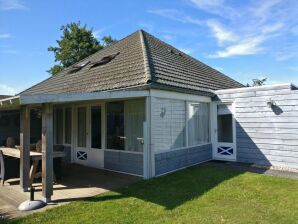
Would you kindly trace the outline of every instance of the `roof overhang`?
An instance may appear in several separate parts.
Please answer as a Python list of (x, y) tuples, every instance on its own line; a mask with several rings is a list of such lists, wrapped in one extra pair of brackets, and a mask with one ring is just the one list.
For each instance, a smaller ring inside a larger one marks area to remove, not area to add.
[(145, 97), (149, 95), (149, 92), (146, 90), (120, 90), (118, 91), (108, 91), (102, 92), (80, 93), (70, 93), (48, 94), (26, 95), (21, 95), (20, 98), (20, 104), (23, 105), (33, 104), (52, 103), (63, 103), (72, 102), (87, 101), (94, 100), (115, 99), (128, 98)]
[(18, 107), (20, 104), (20, 96), (15, 96), (13, 97), (5, 98), (1, 100), (0, 101), (0, 109), (5, 108)]

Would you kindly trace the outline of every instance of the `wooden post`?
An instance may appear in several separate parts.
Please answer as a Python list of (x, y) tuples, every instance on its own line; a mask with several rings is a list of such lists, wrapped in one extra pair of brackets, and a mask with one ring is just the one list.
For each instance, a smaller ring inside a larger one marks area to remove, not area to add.
[(24, 192), (25, 191), (29, 191), (30, 185), (29, 175), (30, 169), (30, 110), (28, 106), (22, 106), (20, 110), (20, 149), (21, 147), (20, 156), (20, 185)]
[(42, 194), (46, 203), (50, 202), (51, 201), (51, 197), (53, 193), (53, 106), (50, 104), (43, 104), (42, 107)]

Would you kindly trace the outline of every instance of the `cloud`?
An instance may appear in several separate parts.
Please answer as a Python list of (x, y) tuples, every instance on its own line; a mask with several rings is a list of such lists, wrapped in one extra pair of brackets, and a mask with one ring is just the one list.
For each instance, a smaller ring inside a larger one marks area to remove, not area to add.
[(264, 26), (262, 29), (262, 32), (266, 34), (269, 33), (277, 32), (278, 31), (282, 29), (285, 25), (284, 23), (278, 22), (280, 23), (276, 23)]
[(225, 0), (190, 0), (190, 2), (198, 8), (208, 13), (214, 14), (219, 16), (227, 18), (231, 18), (238, 17), (239, 15), (239, 13), (231, 7), (227, 6)]
[(262, 51), (263, 50), (261, 46), (260, 46), (266, 39), (266, 37), (264, 36), (258, 36), (256, 37), (248, 38), (234, 45), (231, 45), (227, 47), (223, 50), (221, 51), (219, 51), (212, 55), (209, 55), (210, 58), (225, 58), (233, 56), (237, 56), (250, 55), (258, 53)]
[(19, 0), (0, 0), (0, 10), (4, 11), (17, 10), (26, 10), (29, 8), (27, 7)]
[(0, 94), (3, 95), (15, 95), (17, 91), (12, 87), (9, 86), (5, 84), (0, 84)]
[(98, 29), (93, 31), (92, 33), (93, 35), (96, 39), (100, 39), (102, 34), (105, 29), (103, 27), (102, 29)]
[(255, 17), (262, 20), (262, 22), (266, 21), (267, 20), (271, 17), (272, 11), (273, 8), (279, 5), (282, 1), (280, 0), (263, 0), (260, 4), (260, 1), (257, 1), (257, 3), (254, 7), (250, 9), (250, 11), (254, 17)]
[(139, 26), (143, 29), (149, 32), (153, 32), (155, 28), (155, 27), (154, 23), (150, 22), (139, 22), (138, 25)]
[(175, 39), (176, 38), (172, 35), (168, 34), (164, 34), (162, 35), (163, 39), (164, 39), (168, 41), (171, 41)]
[(213, 32), (214, 36), (217, 40), (219, 44), (221, 44), (225, 42), (232, 42), (238, 40), (238, 39), (237, 35), (230, 31), (229, 31), (222, 26), (222, 25), (215, 21), (209, 21), (208, 20), (207, 25), (211, 30)]
[[(284, 46), (278, 46), (276, 51), (274, 51), (275, 60), (279, 62), (286, 61), (291, 59), (296, 58), (298, 57), (298, 44), (295, 42), (291, 43), (288, 43)], [(291, 65), (294, 66), (295, 64)]]
[(193, 49), (187, 48), (178, 48), (178, 49), (186, 54), (191, 54), (193, 51)]
[(199, 25), (203, 25), (204, 23), (204, 22), (198, 19), (188, 16), (184, 14), (180, 11), (175, 9), (156, 9), (154, 10), (148, 10), (147, 12), (167, 18), (184, 23), (190, 23)]
[[(216, 41), (218, 48), (215, 52), (205, 54), (213, 58), (223, 57), (224, 58), (235, 56), (251, 55), (263, 52), (276, 58), (276, 60), (287, 60), (296, 56), (295, 50), (291, 49), (283, 50), (288, 41), (298, 35), (297, 14), (298, 1), (294, 0), (265, 0), (261, 1), (257, 0), (252, 0), (239, 4), (235, 2), (226, 0), (185, 0), (195, 9), (208, 13), (199, 19), (194, 16), (185, 14), (181, 9), (170, 9), (172, 8), (150, 10), (147, 12), (182, 23), (197, 25), (203, 28), (207, 27)], [(208, 32), (201, 34), (209, 38)], [(283, 41), (278, 41), (276, 38), (283, 39)]]
[(8, 33), (2, 33), (4, 34), (0, 34), (0, 39), (6, 39), (11, 37), (12, 36)]
[(297, 54), (295, 53), (289, 52), (285, 52), (281, 53), (281, 51), (275, 58), (275, 60), (280, 62), (282, 61), (286, 61), (293, 58), (297, 56)]

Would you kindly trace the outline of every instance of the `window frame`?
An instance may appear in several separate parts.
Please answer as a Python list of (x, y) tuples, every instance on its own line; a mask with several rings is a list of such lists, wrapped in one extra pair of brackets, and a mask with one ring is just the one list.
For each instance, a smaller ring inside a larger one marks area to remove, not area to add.
[[(73, 141), (73, 132), (72, 134), (73, 126), (73, 108), (70, 104), (69, 106), (58, 106), (54, 108), (54, 115), (55, 119), (54, 120), (54, 145), (58, 145), (71, 146)], [(62, 116), (63, 122), (62, 129), (62, 142), (61, 144), (57, 143), (57, 136), (56, 127), (57, 117), (56, 113), (57, 109), (61, 109), (62, 111)], [(66, 128), (65, 123), (66, 113), (66, 109), (70, 109), (71, 119), (71, 124), (70, 143), (66, 143), (65, 138), (66, 135), (65, 134)]]
[[(103, 141), (103, 137), (105, 136), (105, 132), (103, 130), (105, 126), (105, 124), (103, 120), (103, 115), (105, 112), (104, 107), (104, 103), (95, 103), (87, 106), (87, 108), (90, 108), (86, 111), (90, 114), (88, 115), (87, 113), (87, 121), (90, 123), (89, 128), (87, 124), (87, 130), (90, 134), (89, 145), (90, 143), (89, 148), (92, 149), (97, 150), (101, 150), (105, 148), (107, 146), (103, 145), (105, 144), (105, 141)], [(92, 145), (92, 107), (99, 107), (100, 109), (100, 128), (101, 130), (100, 135), (101, 133), (100, 140), (100, 148), (93, 148)], [(89, 115), (89, 119), (88, 117)]]
[[(119, 102), (123, 102), (123, 114), (124, 118), (125, 119), (125, 102), (135, 100), (133, 99), (121, 99), (117, 100), (111, 101), (106, 101), (105, 104), (105, 108), (104, 115), (103, 113), (105, 120), (104, 118), (105, 137), (104, 135), (105, 141), (105, 150), (109, 151), (129, 153), (143, 154), (144, 150), (144, 143), (143, 146), (143, 150), (141, 151), (139, 151), (125, 150), (125, 142), (124, 145), (124, 149), (120, 149), (110, 148), (107, 147), (108, 143), (107, 139), (108, 137), (108, 133), (107, 128), (108, 124), (107, 120), (108, 112), (108, 103)], [(144, 120), (142, 124), (143, 126), (145, 121), (146, 123), (146, 112), (147, 114), (146, 107), (146, 98), (141, 97), (139, 98), (135, 98), (136, 100), (141, 99), (144, 101)], [(125, 121), (123, 119), (124, 131), (124, 136), (125, 134)], [(143, 132), (143, 143), (145, 138)]]
[[(212, 143), (211, 134), (211, 118), (212, 120), (211, 111), (211, 103), (209, 102), (191, 101), (186, 101), (185, 108), (186, 106), (186, 121), (185, 130), (186, 128), (185, 135), (186, 135), (185, 138), (186, 142), (185, 147), (193, 147), (202, 145), (211, 144)], [(188, 122), (190, 119), (190, 109), (191, 105), (194, 105), (203, 104), (201, 103), (208, 104), (209, 108), (209, 120), (208, 129), (209, 140), (208, 142), (192, 145), (189, 144), (189, 126)]]
[[(72, 143), (73, 138), (72, 134), (73, 126), (73, 107), (71, 106), (67, 106), (63, 107), (63, 145), (70, 146)], [(70, 143), (66, 143), (66, 123), (65, 125), (66, 119), (66, 110), (69, 109), (70, 109), (70, 122), (71, 126), (70, 131)]]

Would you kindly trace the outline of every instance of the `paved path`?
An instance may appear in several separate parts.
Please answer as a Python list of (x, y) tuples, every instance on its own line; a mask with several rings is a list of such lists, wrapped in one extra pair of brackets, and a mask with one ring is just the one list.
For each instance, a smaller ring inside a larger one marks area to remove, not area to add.
[[(52, 203), (43, 209), (37, 210), (34, 212), (42, 211), (49, 208), (61, 205), (65, 203), (81, 200), (112, 190), (130, 185), (131, 184), (140, 180), (142, 178), (129, 175), (123, 174), (76, 165), (72, 165), (65, 168), (64, 177), (59, 183), (54, 185), (54, 194), (52, 197)], [(30, 212), (20, 212), (17, 208), (22, 202), (28, 200), (30, 196), (29, 193), (22, 192), (18, 183), (19, 182), (11, 182), (11, 186), (8, 181), (4, 186), (0, 185), (0, 224), (1, 222), (1, 216), (5, 218), (12, 218), (30, 214)], [(35, 183), (33, 186), (36, 188), (35, 199), (42, 199), (41, 194), (41, 183)]]

